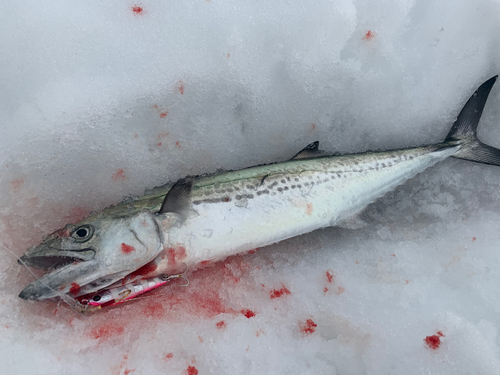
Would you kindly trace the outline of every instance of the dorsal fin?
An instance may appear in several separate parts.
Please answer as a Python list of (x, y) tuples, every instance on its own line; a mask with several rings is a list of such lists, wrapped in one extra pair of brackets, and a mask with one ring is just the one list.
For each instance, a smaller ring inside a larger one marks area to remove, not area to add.
[(191, 200), (192, 178), (185, 178), (177, 181), (172, 187), (167, 194), (163, 202), (159, 212), (161, 214), (171, 212), (179, 214), (185, 218), (187, 217), (190, 210)]
[(292, 158), (289, 160), (306, 159), (321, 156), (322, 152), (318, 149), (319, 145), (319, 141), (315, 141), (307, 146), (299, 152)]

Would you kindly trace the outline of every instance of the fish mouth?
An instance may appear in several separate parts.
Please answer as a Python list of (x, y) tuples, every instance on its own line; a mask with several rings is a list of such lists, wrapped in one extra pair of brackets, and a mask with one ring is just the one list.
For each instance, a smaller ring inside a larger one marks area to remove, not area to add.
[(37, 251), (36, 249), (29, 251), (18, 260), (19, 264), (38, 269), (47, 270), (57, 269), (66, 265), (77, 262), (88, 261), (94, 259), (96, 253), (94, 249), (69, 250), (69, 251), (50, 248), (46, 248), (41, 251)]

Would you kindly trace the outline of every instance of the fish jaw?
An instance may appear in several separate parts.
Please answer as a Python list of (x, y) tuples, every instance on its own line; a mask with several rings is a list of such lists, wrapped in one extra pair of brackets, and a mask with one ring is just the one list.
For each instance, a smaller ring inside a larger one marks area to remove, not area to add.
[[(89, 223), (84, 220), (82, 224), (76, 226), (75, 231), (85, 225), (91, 225), (94, 229), (94, 238), (78, 246), (71, 238), (72, 234), (62, 236), (57, 232), (46, 239), (38, 246), (27, 251), (21, 259), (26, 265), (41, 268), (47, 268), (53, 260), (57, 260), (55, 269), (26, 287), (19, 296), (24, 299), (35, 300), (47, 300), (68, 293), (74, 297), (99, 290), (119, 280), (154, 259), (163, 248), (162, 241), (163, 237), (150, 211), (145, 210), (129, 217), (101, 217)], [(71, 263), (62, 265), (62, 261)]]

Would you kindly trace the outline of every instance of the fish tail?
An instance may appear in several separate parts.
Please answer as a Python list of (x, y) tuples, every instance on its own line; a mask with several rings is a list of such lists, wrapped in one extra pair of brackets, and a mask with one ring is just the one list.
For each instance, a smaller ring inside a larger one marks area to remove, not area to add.
[(478, 125), (486, 102), (489, 94), (498, 76), (497, 75), (484, 82), (474, 93), (469, 99), (461, 111), (458, 117), (447, 136), (443, 144), (447, 146), (456, 145), (460, 146), (457, 152), (453, 157), (480, 163), (500, 166), (500, 149), (489, 146), (479, 141), (476, 134)]

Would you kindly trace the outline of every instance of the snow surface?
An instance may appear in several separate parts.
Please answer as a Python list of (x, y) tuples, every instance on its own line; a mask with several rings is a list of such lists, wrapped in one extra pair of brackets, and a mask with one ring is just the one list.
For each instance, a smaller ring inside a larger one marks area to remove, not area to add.
[[(3, 373), (34, 374), (500, 374), (500, 258), (500, 168), (451, 159), (427, 171), (370, 206), (364, 216), (369, 225), (359, 230), (328, 228), (230, 259), (192, 274), (189, 287), (168, 286), (143, 299), (84, 318), (55, 303), (25, 302), (16, 296), (34, 277), (15, 260), (52, 231), (129, 196), (181, 177), (287, 159), (310, 142), (320, 140), (322, 150), (345, 153), (415, 146), (442, 141), (467, 98), (483, 81), (500, 72), (500, 4), (497, 0), (415, 1), (322, 0), (310, 1), (233, 1), (221, 0), (72, 2), (56, 0), (46, 2), (6, 0), (0, 4), (0, 248), (0, 355)], [(500, 147), (500, 90), (498, 82), (487, 104), (479, 132), (481, 139)]]

